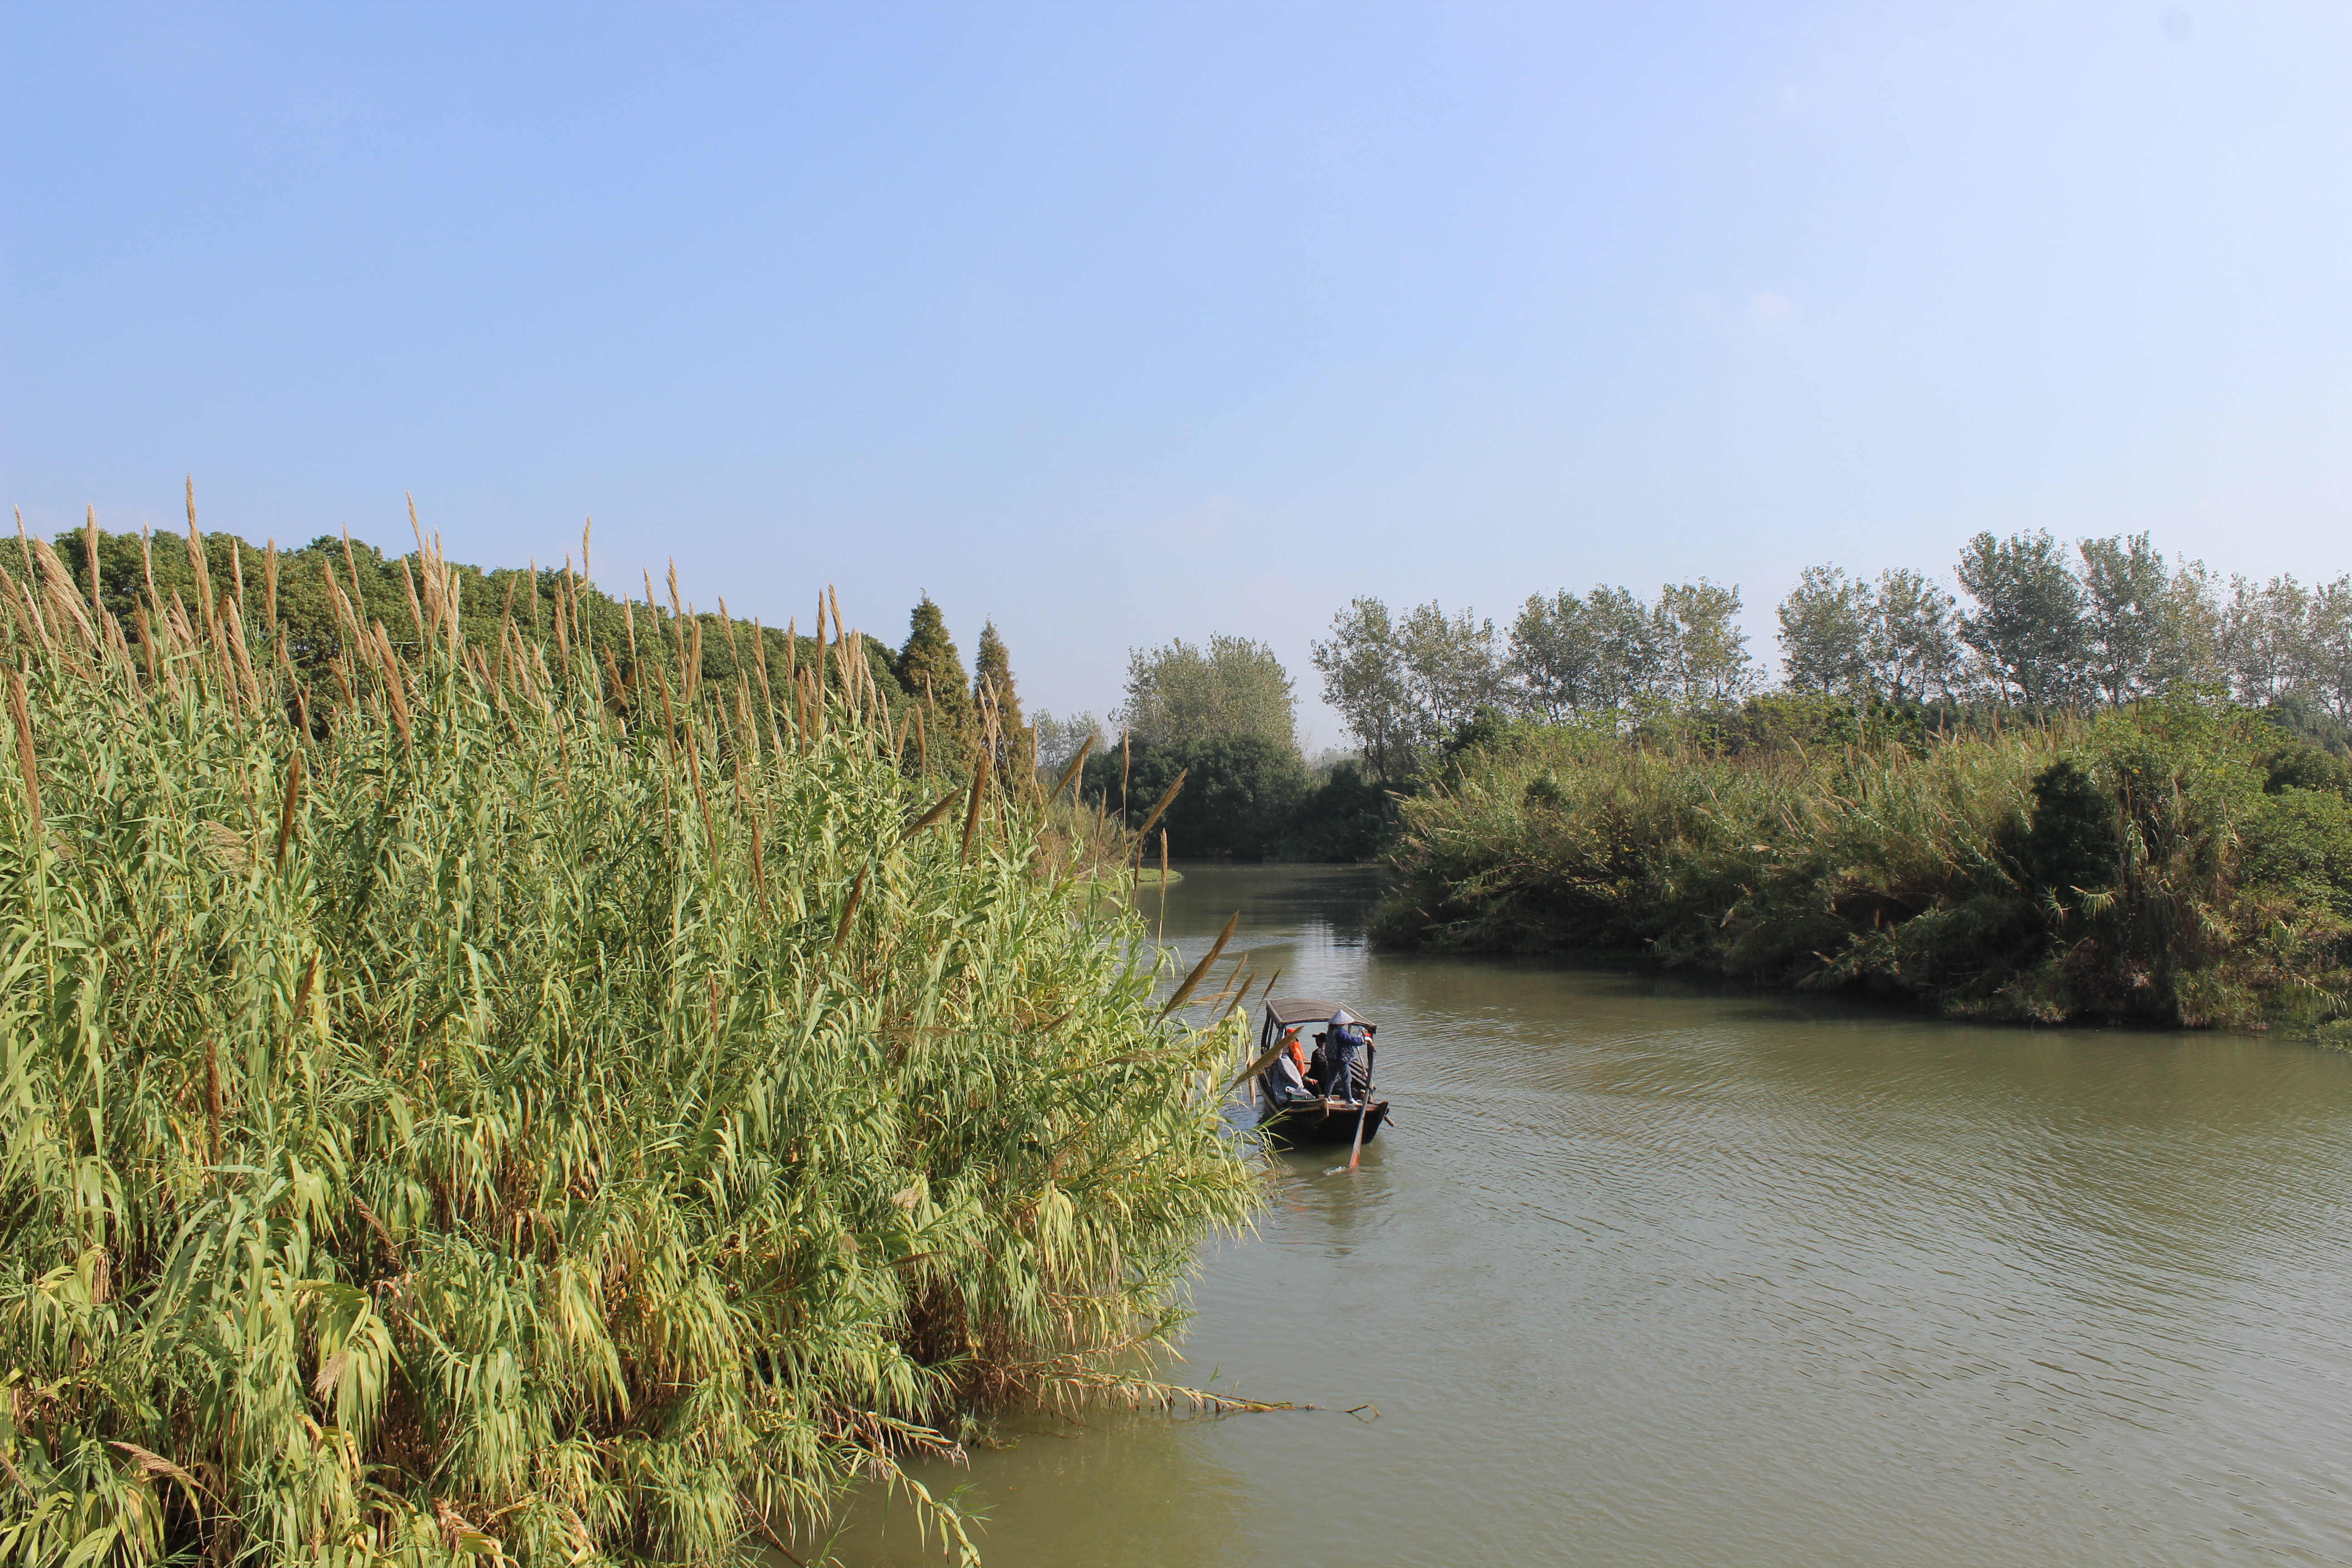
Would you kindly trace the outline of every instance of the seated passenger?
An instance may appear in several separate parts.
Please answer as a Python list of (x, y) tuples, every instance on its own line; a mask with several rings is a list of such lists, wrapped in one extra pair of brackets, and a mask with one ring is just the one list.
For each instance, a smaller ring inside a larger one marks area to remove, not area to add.
[(1291, 1100), (1309, 1094), (1304, 1073), (1307, 1058), (1295, 1026), (1286, 1030), (1279, 1044), (1282, 1049), (1263, 1075), (1270, 1097), (1276, 1108), (1286, 1104)]

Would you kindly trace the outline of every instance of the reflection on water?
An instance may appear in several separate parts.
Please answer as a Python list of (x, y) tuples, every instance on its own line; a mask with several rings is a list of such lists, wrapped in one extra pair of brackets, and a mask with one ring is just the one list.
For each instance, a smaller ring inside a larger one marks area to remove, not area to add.
[[(2352, 1563), (2352, 1058), (2283, 1041), (2149, 1032), (1985, 1029), (1847, 1003), (1710, 990), (1642, 971), (1370, 954), (1360, 936), (1369, 882), (1353, 870), (1194, 868), (1168, 898), (1169, 940), (1195, 958), (1235, 906), (1255, 967), (1286, 969), (1281, 990), (1343, 998), (1381, 1024), (1381, 1078), (1399, 1116), (1354, 1175), (1328, 1173), (1328, 1152), (1286, 1155), (1276, 1205), (1255, 1237), (1210, 1248), (1182, 1377), (1318, 1410), (1216, 1419), (1114, 1416), (1050, 1422), (960, 1476), (992, 1516), (982, 1543), (993, 1565), (1889, 1564)], [(868, 1503), (841, 1547), (859, 1568), (922, 1562), (907, 1515)]]

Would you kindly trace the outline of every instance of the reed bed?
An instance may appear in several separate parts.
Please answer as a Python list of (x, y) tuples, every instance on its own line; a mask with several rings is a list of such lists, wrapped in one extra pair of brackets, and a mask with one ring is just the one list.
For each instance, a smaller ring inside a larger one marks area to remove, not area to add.
[(1174, 1292), (1204, 1232), (1247, 1222), (1260, 1182), (1217, 1114), (1240, 1032), (1165, 1021), (1139, 921), (1053, 831), (1044, 792), (906, 769), (907, 737), (838, 636), (788, 670), (754, 656), (722, 687), (703, 679), (698, 622), (632, 623), (625, 663), (580, 624), (593, 599), (567, 570), (547, 637), (502, 618), (490, 646), (467, 637), (459, 575), (423, 540), (394, 636), (329, 575), (334, 657), (289, 648), (254, 569), (215, 580), (191, 521), (191, 593), (143, 591), (128, 625), (37, 540), (1, 578), (14, 736), (0, 788), (0, 1559), (27, 1563), (714, 1563), (812, 1554), (844, 1486), (878, 1476), (908, 1494), (951, 1556), (977, 1560), (961, 1519), (900, 1468), (908, 1457), (953, 1453), (964, 1420), (1001, 1401), (1163, 1396), (1150, 1369), (1181, 1321)]
[[(1794, 742), (1737, 750), (1574, 729), (1522, 729), (1491, 751), (1469, 754), (1448, 784), (1404, 803), (1394, 886), (1375, 923), (1390, 943), (1470, 951), (1645, 951), (1670, 963), (1776, 984), (1909, 994), (1956, 1015), (2046, 1022), (2098, 1016), (2189, 1025), (2318, 1022), (2341, 1014), (2352, 984), (2352, 813), (2342, 788), (2272, 787), (2281, 736), (2253, 716), (2184, 700), (2081, 721), (1998, 727), (1980, 733), (1810, 746)], [(2050, 845), (2042, 800), (2063, 773), (2081, 797), (2080, 847), (2064, 856)]]

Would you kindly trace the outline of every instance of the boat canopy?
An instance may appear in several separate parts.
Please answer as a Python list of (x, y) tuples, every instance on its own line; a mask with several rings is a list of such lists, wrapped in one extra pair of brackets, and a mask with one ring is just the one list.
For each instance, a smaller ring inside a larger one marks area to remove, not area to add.
[(1299, 997), (1275, 998), (1265, 1004), (1267, 1016), (1274, 1028), (1282, 1028), (1310, 1023), (1327, 1023), (1336, 1015), (1372, 1030), (1378, 1027), (1360, 1013), (1336, 1002)]

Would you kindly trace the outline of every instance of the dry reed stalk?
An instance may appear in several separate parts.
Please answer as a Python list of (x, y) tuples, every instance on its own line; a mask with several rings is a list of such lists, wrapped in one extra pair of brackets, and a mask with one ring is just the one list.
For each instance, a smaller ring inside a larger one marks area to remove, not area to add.
[(911, 710), (917, 743), (919, 773), (929, 777), (928, 749), (923, 709), (916, 708)]
[(764, 868), (764, 836), (760, 814), (752, 813), (750, 818), (751, 847), (751, 868), (755, 890), (763, 909), (768, 907), (769, 898)]
[(278, 593), (279, 568), (279, 557), (272, 537), (268, 542), (264, 559), (265, 603), (265, 620), (273, 630), (273, 637), (278, 626)]
[(237, 537), (232, 534), (230, 541), (233, 590), (238, 617), (242, 619), (245, 614), (246, 601), (245, 585), (242, 573), (240, 546)]
[(605, 703), (617, 713), (625, 702), (624, 683), (618, 668), (609, 649), (599, 649), (599, 653), (606, 678)]
[(838, 958), (852, 928), (852, 924), (864, 894), (871, 867), (869, 863), (861, 868), (845, 901), (829, 952), (829, 956)]
[(37, 571), (19, 512), (17, 519), (26, 574), (25, 582), (20, 584), (12, 576), (7, 581), (12, 598), (11, 609), (16, 610), (16, 600), (21, 600), (27, 618), (34, 630), (34, 640), (46, 650), (49, 649), (50, 642), (45, 620), (41, 617), (36, 590), (40, 587)]
[(1121, 816), (1125, 817), (1128, 808), (1128, 795), (1129, 780), (1131, 764), (1131, 731), (1123, 729), (1121, 739), (1120, 790)]
[(1234, 981), (1231, 1002), (1220, 1016), (1218, 1021), (1221, 1025), (1245, 1003), (1249, 985), (1255, 981), (1255, 973)]
[(84, 532), (84, 547), (89, 587), (89, 601), (94, 612), (102, 611), (103, 607), (98, 544), (98, 531), (93, 505), (86, 507), (86, 518)]
[(394, 721), (401, 735), (404, 752), (413, 751), (413, 731), (399, 662), (381, 620), (375, 625), (374, 647), (383, 670), (384, 689)]
[(153, 629), (151, 624), (147, 606), (142, 604), (134, 607), (134, 616), (139, 632), (141, 646), (147, 662), (151, 685), (163, 685), (163, 679)]
[(963, 830), (960, 853), (962, 859), (969, 860), (973, 839), (980, 822), (990, 770), (983, 766), (975, 769), (971, 787), (970, 802)]
[(40, 566), (39, 580), (46, 598), (57, 613), (57, 621), (61, 630), (70, 626), (79, 635), (81, 645), (87, 647), (97, 643), (96, 632), (77, 590), (71, 573), (46, 541), (32, 541), (34, 552)]
[(738, 736), (739, 752), (757, 761), (760, 750), (759, 730), (754, 717), (749, 674), (738, 664), (738, 686), (733, 718)]
[(685, 660), (682, 685), (682, 701), (690, 709), (696, 700), (701, 677), (703, 632), (700, 620), (692, 622), (690, 640), (681, 646)]
[(715, 867), (719, 857), (714, 816), (699, 768), (698, 728), (689, 711), (686, 729), (687, 742), (686, 746), (690, 780), (706, 828), (707, 844), (711, 865)]
[(319, 954), (314, 952), (310, 956), (294, 996), (292, 1012), (298, 1026), (314, 988), (320, 963)]
[(760, 712), (768, 721), (767, 734), (780, 754), (784, 751), (778, 725), (779, 712), (771, 687), (764, 637), (764, 630), (756, 617), (752, 623), (753, 630), (752, 638), (760, 690)]
[(225, 614), (223, 607), (228, 604), (227, 595), (223, 594), (217, 603), (206, 603), (204, 624), (206, 638), (205, 647), (221, 678), (224, 689), (235, 701), (239, 689), (238, 679), (225, 622), (233, 616), (233, 612)]
[(1189, 998), (1202, 978), (1218, 960), (1237, 929), (1240, 913), (1237, 910), (1229, 919), (1210, 950), (1187, 975), (1160, 1010), (1159, 1016), (1164, 1018), (1173, 1014)]
[(261, 707), (261, 692), (250, 658), (244, 629), (241, 604), (236, 614), (227, 616), (228, 638), (242, 681), (248, 706), (257, 714)]
[(1138, 831), (1139, 837), (1146, 837), (1176, 797), (1189, 776), (1189, 769), (1182, 769), (1160, 797)]
[(282, 869), (288, 847), (291, 837), (302, 784), (304, 764), (302, 752), (298, 749), (291, 753), (288, 768), (273, 861), (275, 868)]
[(903, 837), (910, 839), (942, 818), (962, 792), (959, 789), (950, 789), (920, 816), (908, 826)]
[(171, 651), (184, 657), (195, 654), (200, 647), (186, 605), (175, 588), (164, 618), (165, 632)]
[(187, 489), (188, 550), (196, 595), (200, 601), (209, 606), (213, 600), (205, 552), (198, 527), (191, 477)]
[(23, 791), (29, 817), (31, 839), (37, 854), (46, 847), (46, 841), (34, 736), (28, 706), (26, 683), (21, 671), (9, 671), (9, 704), (16, 731)]
[(205, 1058), (208, 1164), (216, 1168), (222, 1163), (221, 1131), (223, 1117), (223, 1104), (216, 1040), (207, 1037), (205, 1047)]
[(142, 523), (142, 564), (149, 602), (160, 616), (162, 601), (153, 578), (152, 534), (148, 527)]
[(37, 634), (37, 629), (21, 601), (23, 597), (21, 587), (13, 577), (6, 574), (5, 568), (0, 568), (0, 603), (5, 603), (12, 623), (18, 626), (26, 643), (31, 646), (39, 646), (41, 640)]
[(348, 528), (341, 530), (341, 551), (350, 584), (349, 594), (352, 600), (352, 611), (355, 626), (367, 613), (362, 585), (356, 566)]

